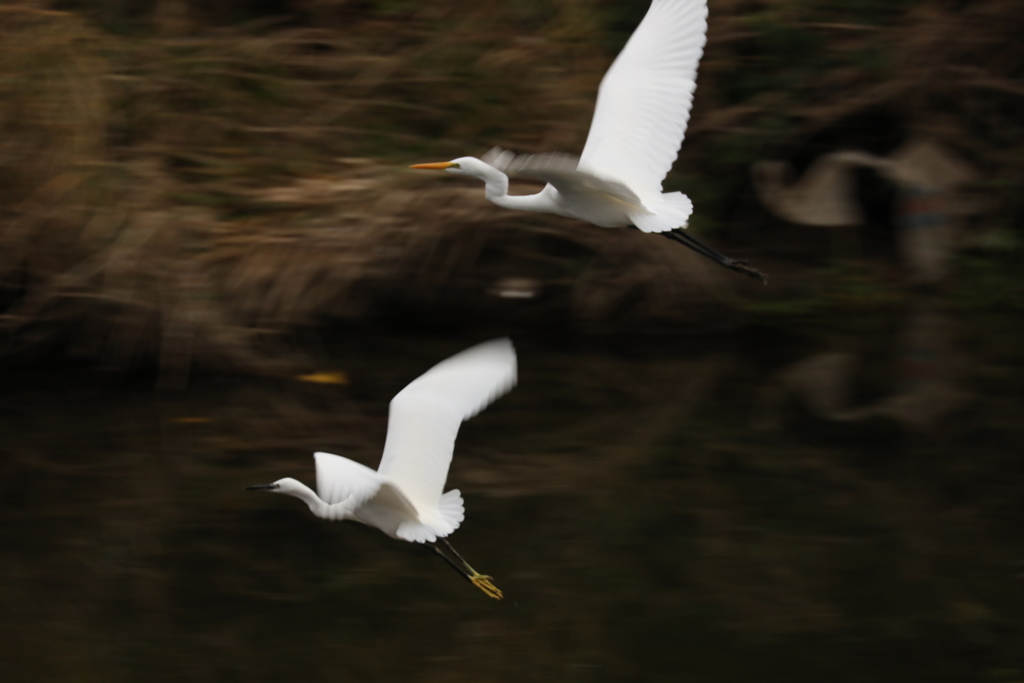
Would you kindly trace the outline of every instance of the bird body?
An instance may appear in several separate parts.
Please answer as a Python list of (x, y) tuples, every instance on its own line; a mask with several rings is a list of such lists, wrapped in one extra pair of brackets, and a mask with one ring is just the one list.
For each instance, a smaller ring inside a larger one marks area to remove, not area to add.
[(509, 339), (499, 339), (479, 344), (438, 363), (399, 392), (390, 402), (388, 430), (380, 466), (377, 471), (345, 457), (323, 452), (315, 453), (316, 491), (290, 477), (268, 484), (248, 487), (292, 496), (304, 501), (315, 516), (332, 521), (352, 520), (377, 528), (395, 539), (430, 544), (452, 565), (492, 597), (501, 597), (488, 578), (472, 570), (445, 541), (445, 545), (460, 562), (448, 558), (436, 545), (459, 527), (464, 518), (464, 503), (459, 489), (443, 492), (460, 424), (509, 391), (516, 383), (517, 363), (514, 349)]
[(324, 452), (314, 453), (318, 480), (317, 491), (290, 477), (276, 481), (275, 492), (294, 496), (305, 502), (313, 514), (322, 519), (333, 521), (351, 520), (377, 528), (391, 537), (412, 542), (432, 542), (453, 532), (464, 519), (464, 507), (460, 492), (456, 489), (441, 495), (436, 504), (422, 503), (419, 507), (410, 500), (399, 486), (377, 471), (344, 457)]
[[(685, 226), (692, 206), (674, 197), (683, 195), (671, 192), (668, 200), (663, 198), (662, 183), (676, 158), (683, 139), (696, 86), (696, 72), (705, 42), (707, 11), (706, 0), (653, 0), (651, 7), (602, 80), (588, 137), (580, 158), (567, 154), (516, 155), (496, 148), (480, 159), (464, 157), (448, 162), (418, 165), (413, 168), (432, 168), (481, 178), (487, 185), (487, 198), (504, 208), (552, 213), (590, 222), (601, 227), (624, 227), (632, 224), (646, 232), (660, 232)], [(508, 176), (530, 178), (548, 183), (539, 194), (523, 196), (508, 196)], [(664, 214), (666, 221), (653, 219)]]
[[(547, 185), (537, 195), (507, 196), (508, 179), (504, 181), (505, 194), (487, 193), (491, 201), (506, 208), (544, 212), (582, 220), (600, 227), (616, 228), (634, 225), (645, 232), (661, 232), (685, 225), (692, 210), (692, 202), (680, 192), (662, 193), (659, 180), (657, 191), (641, 196), (627, 183), (600, 169), (586, 170), (575, 156), (564, 154), (515, 155), (510, 152), (496, 148), (486, 154), (482, 163), (490, 166), (506, 177), (527, 177), (547, 181)], [(460, 165), (473, 162), (463, 157)], [(486, 168), (477, 170), (486, 174)]]
[[(519, 155), (495, 147), (481, 159), (471, 157), (411, 166), (418, 169), (441, 170), (484, 180), (487, 199), (504, 208), (547, 213), (578, 219), (607, 228), (634, 226), (645, 233), (661, 233), (692, 248), (720, 264), (763, 280), (764, 275), (703, 245), (690, 236), (681, 236), (693, 209), (690, 199), (680, 192), (663, 192), (662, 185), (678, 154), (685, 133), (696, 86), (696, 71), (705, 46), (708, 14), (706, 0), (653, 0), (647, 13), (602, 79), (588, 137), (581, 155), (555, 154)], [(509, 177), (522, 177), (547, 183), (539, 193), (522, 196), (508, 195)]]

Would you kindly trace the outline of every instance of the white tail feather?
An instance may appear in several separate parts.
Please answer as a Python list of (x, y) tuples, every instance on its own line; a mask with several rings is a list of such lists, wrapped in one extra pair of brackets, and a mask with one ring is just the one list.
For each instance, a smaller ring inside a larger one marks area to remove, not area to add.
[(432, 543), (453, 533), (460, 525), (464, 518), (464, 503), (459, 489), (453, 489), (443, 494), (438, 505), (438, 515), (426, 519), (422, 517), (416, 521), (403, 521), (396, 530), (397, 537), (403, 540), (420, 543)]
[(692, 201), (685, 195), (679, 192), (663, 193), (654, 200), (645, 200), (644, 202), (647, 212), (630, 213), (630, 218), (634, 225), (642, 231), (650, 233), (667, 231), (680, 228), (685, 228), (693, 209)]
[(465, 516), (464, 502), (459, 489), (453, 489), (442, 495), (439, 504), (439, 508), (441, 515), (444, 519), (451, 527), (453, 531), (459, 527)]

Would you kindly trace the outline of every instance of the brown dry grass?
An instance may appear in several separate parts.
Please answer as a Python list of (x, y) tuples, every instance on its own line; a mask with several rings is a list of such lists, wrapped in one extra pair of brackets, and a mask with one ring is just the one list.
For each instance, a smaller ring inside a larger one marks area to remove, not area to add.
[[(443, 39), (426, 40), (422, 21), (363, 27), (360, 33), (305, 28), (218, 30), (199, 38), (167, 37), (132, 40), (103, 33), (76, 14), (23, 9), (4, 13), (2, 56), (7, 101), (0, 127), (6, 140), (0, 171), (11, 179), (4, 189), (9, 215), (1, 227), (5, 354), (55, 347), (114, 366), (126, 366), (157, 359), (170, 384), (180, 383), (194, 360), (256, 366), (263, 333), (312, 323), (326, 316), (357, 317), (373, 304), (355, 294), (362, 282), (411, 279), (419, 290), (445, 288), (459, 261), (480, 253), (487, 243), (469, 229), (509, 219), (482, 200), (478, 191), (429, 177), (410, 179), (397, 166), (358, 157), (365, 148), (419, 150), (432, 147), (427, 136), (466, 140), (466, 123), (518, 115), (532, 122), (510, 143), (567, 146), (578, 143), (578, 127), (552, 123), (586, 111), (587, 97), (565, 97), (568, 70), (550, 66), (553, 51), (523, 42), (490, 52), (482, 47), (495, 36), (493, 19), (481, 29), (486, 6), (465, 15)], [(542, 219), (525, 230), (556, 233), (595, 252), (603, 251), (597, 230), (579, 234)], [(601, 306), (601, 286), (581, 305), (587, 318)], [(648, 248), (648, 261), (662, 263), (660, 250)], [(453, 116), (447, 107), (470, 109), (469, 116)], [(622, 291), (637, 287), (634, 275)]]
[[(233, 28), (202, 27), (203, 10), (188, 3), (157, 2), (143, 34), (112, 33), (82, 15), (25, 5), (0, 10), (0, 317), (0, 357), (53, 349), (120, 367), (156, 361), (169, 384), (182, 383), (194, 361), (260, 367), (262, 347), (279, 331), (374, 312), (379, 291), (425, 303), (487, 287), (485, 268), (544, 277), (570, 319), (590, 325), (626, 321), (705, 322), (718, 290), (734, 282), (654, 243), (549, 218), (512, 216), (487, 205), (477, 187), (404, 173), (404, 163), (482, 152), (492, 143), (523, 150), (580, 149), (598, 80), (614, 50), (603, 21), (632, 28), (613, 3), (509, 6), (497, 2), (412, 4), (390, 12), (341, 2), (297, 3), (305, 21), (263, 20)], [(814, 136), (866, 111), (885, 110), (907, 128), (945, 139), (1000, 179), (1013, 212), (1012, 184), (1021, 172), (1020, 77), (1024, 53), (1012, 39), (1022, 22), (1021, 10), (1007, 0), (991, 0), (962, 9), (935, 0), (878, 11), (875, 24), (832, 6), (734, 0), (715, 4), (695, 115), (679, 175), (703, 203), (694, 227), (727, 223), (744, 191), (747, 164), (774, 149), (794, 152)], [(535, 251), (548, 237), (572, 247), (562, 257)]]

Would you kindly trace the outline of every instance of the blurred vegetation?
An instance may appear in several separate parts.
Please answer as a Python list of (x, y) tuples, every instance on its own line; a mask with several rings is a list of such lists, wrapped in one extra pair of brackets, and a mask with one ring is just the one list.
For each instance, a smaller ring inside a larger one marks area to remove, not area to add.
[[(709, 37), (687, 140), (666, 188), (687, 191), (697, 206), (692, 228), (729, 254), (750, 258), (773, 277), (766, 289), (628, 231), (603, 231), (553, 217), (511, 214), (487, 204), (478, 185), (406, 173), (405, 165), (505, 147), (526, 151), (581, 149), (600, 77), (645, 12), (644, 0), (247, 0), (29, 1), (0, 5), (0, 361), (58, 355), (116, 368), (157, 367), (164, 386), (183, 385), (191, 368), (291, 369), (294, 348), (325, 348), (348, 360), (351, 387), (244, 378), (215, 393), (96, 392), (49, 372), (2, 395), (5, 430), (18, 436), (1, 459), (8, 619), (1, 625), (11, 670), (103, 681), (111, 661), (160, 679), (279, 678), (303, 674), (453, 681), (483, 660), (507, 679), (535, 679), (537, 658), (568, 680), (629, 680), (641, 661), (665, 679), (746, 680), (1021, 680), (1020, 401), (1024, 283), (1018, 263), (1024, 214), (1024, 5), (1017, 0), (712, 0)], [(500, 616), (440, 567), (373, 531), (313, 524), (303, 509), (266, 509), (223, 494), (250, 480), (254, 459), (267, 477), (296, 470), (296, 453), (326, 448), (375, 464), (389, 396), (414, 374), (456, 348), (457, 329), (439, 339), (374, 334), (329, 348), (320, 335), (329, 326), (421, 318), (485, 327), (631, 331), (746, 329), (709, 349), (672, 344), (517, 335), (523, 358), (522, 387), (487, 413), (497, 432), (465, 430), (451, 480), (477, 492), (457, 545), (522, 600)], [(836, 253), (827, 230), (797, 228), (769, 216), (754, 198), (749, 166), (764, 158), (788, 160), (799, 171), (824, 152), (854, 148), (885, 155), (914, 135), (936, 139), (979, 168), (986, 213), (969, 225), (954, 276), (923, 292), (910, 286), (892, 254), (891, 195), (866, 188), (871, 224), (863, 250)], [(804, 359), (860, 365), (839, 416), (814, 414), (814, 402), (845, 377), (823, 373), (822, 387), (798, 385)], [(519, 276), (544, 284), (535, 301), (503, 300), (490, 293), (497, 280)], [(942, 381), (964, 395), (913, 420), (898, 399), (944, 399)], [(940, 310), (951, 330), (919, 322), (921, 341), (902, 329), (920, 308)], [(397, 629), (408, 629), (408, 657), (379, 656)]]
[[(878, 303), (857, 293), (890, 289), (901, 277), (884, 259), (829, 267), (827, 237), (796, 231), (767, 216), (752, 195), (749, 166), (762, 158), (788, 159), (799, 169), (821, 153), (843, 147), (886, 153), (914, 134), (937, 139), (983, 170), (987, 227), (1002, 228), (1016, 254), (1024, 208), (1017, 189), (1024, 180), (1024, 48), (1016, 38), (1024, 27), (1024, 7), (1012, 0), (868, 0), (846, 3), (787, 0), (714, 0), (693, 118), (680, 161), (665, 185), (695, 197), (694, 231), (712, 234), (724, 250), (753, 258), (775, 277), (766, 292), (627, 231), (601, 231), (553, 217), (512, 215), (488, 205), (477, 186), (405, 173), (407, 163), (481, 153), (495, 144), (523, 151), (581, 149), (601, 75), (644, 13), (647, 4), (592, 0), (457, 3), (390, 0), (79, 1), (22, 3), (0, 7), (0, 357), (56, 352), (120, 367), (156, 362), (170, 383), (180, 382), (193, 363), (261, 367), (280, 332), (375, 315), (499, 310), (500, 314), (610, 330), (685, 323), (696, 327)], [(983, 307), (994, 299), (977, 292), (1021, 289), (1016, 269), (979, 267), (988, 257), (982, 248), (949, 287)], [(486, 290), (500, 275), (534, 277), (546, 283), (545, 296), (527, 308), (503, 308)]]

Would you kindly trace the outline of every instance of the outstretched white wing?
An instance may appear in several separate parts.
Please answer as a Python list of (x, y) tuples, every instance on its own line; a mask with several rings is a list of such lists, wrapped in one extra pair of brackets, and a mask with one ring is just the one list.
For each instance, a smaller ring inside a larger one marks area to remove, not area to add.
[(648, 12), (602, 80), (588, 138), (580, 160), (579, 170), (620, 179), (642, 197), (661, 190), (661, 183), (675, 161), (686, 130), (695, 89), (697, 68), (706, 41), (707, 15), (706, 0), (653, 0)]
[(398, 393), (390, 403), (388, 430), (382, 459), (378, 472), (385, 479), (395, 484), (415, 506), (425, 509), (437, 507), (445, 484), (459, 427), (463, 421), (475, 415), (515, 385), (517, 370), (516, 355), (510, 339), (504, 338), (486, 342), (463, 351), (437, 364)]

